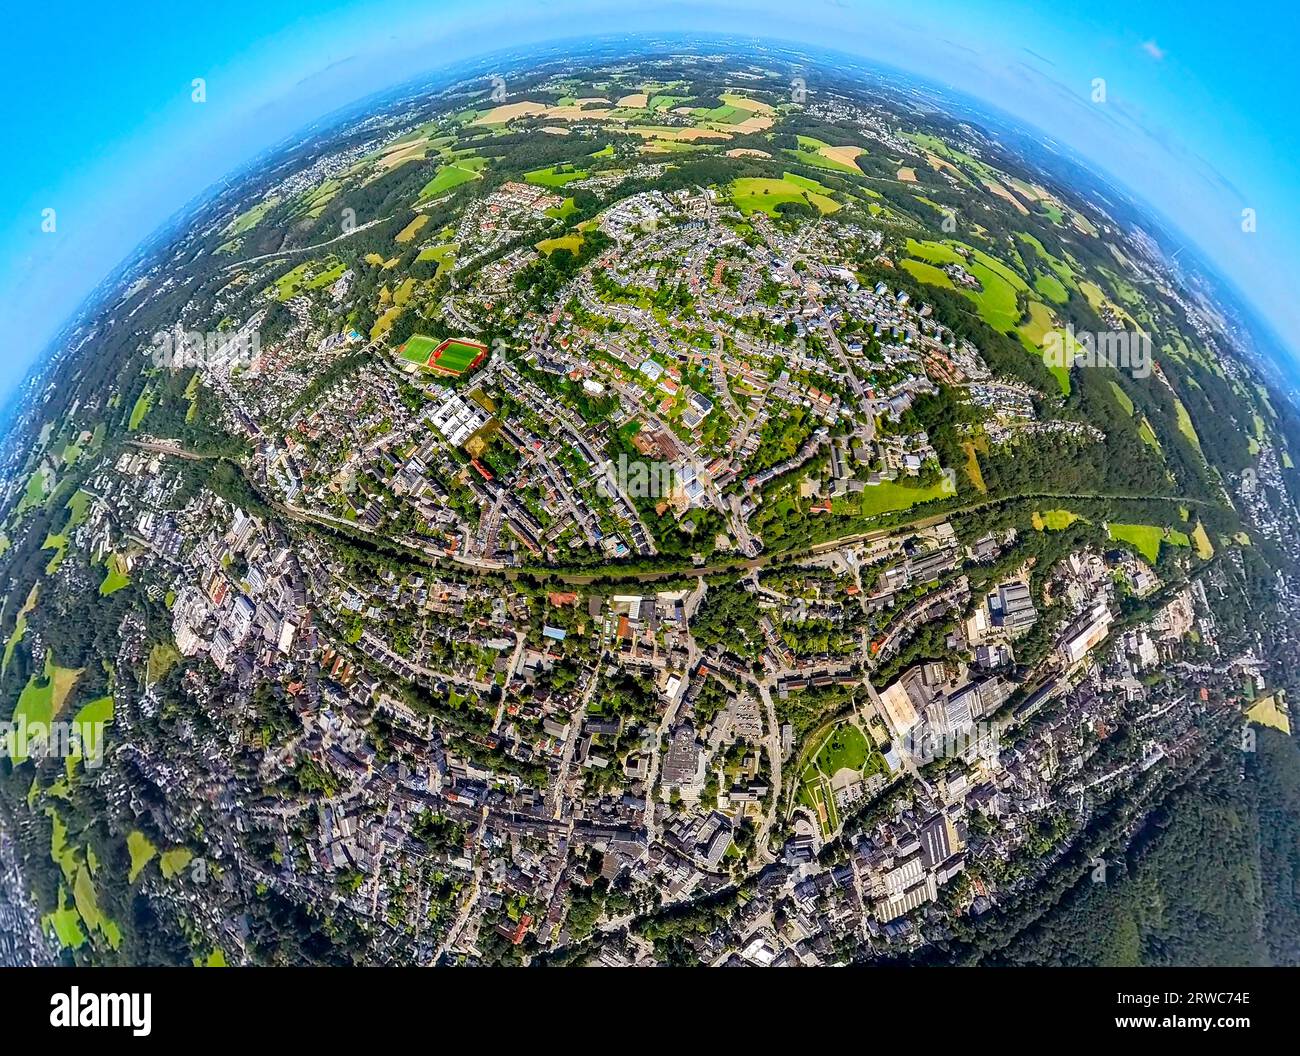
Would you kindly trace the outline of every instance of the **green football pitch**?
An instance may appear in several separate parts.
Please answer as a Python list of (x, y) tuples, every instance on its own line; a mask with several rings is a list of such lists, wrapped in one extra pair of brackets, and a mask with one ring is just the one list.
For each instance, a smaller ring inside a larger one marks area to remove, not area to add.
[(403, 345), (400, 354), (404, 360), (421, 364), (431, 369), (450, 374), (458, 375), (477, 365), (486, 357), (488, 350), (483, 344), (461, 339), (448, 339), (439, 343), (426, 335), (415, 334)]

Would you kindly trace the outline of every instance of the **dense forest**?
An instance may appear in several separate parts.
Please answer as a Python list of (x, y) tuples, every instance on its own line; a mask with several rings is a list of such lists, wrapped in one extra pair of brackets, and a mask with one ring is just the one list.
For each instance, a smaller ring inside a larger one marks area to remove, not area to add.
[(1256, 730), (1255, 752), (1244, 752), (1240, 777), (1237, 760), (1230, 759), (1148, 818), (1119, 862), (1111, 862), (1104, 882), (1094, 882), (1088, 874), (1050, 911), (997, 955), (996, 963), (1016, 965), (1183, 966), (1300, 965), (1300, 749), (1293, 738), (1270, 728)]

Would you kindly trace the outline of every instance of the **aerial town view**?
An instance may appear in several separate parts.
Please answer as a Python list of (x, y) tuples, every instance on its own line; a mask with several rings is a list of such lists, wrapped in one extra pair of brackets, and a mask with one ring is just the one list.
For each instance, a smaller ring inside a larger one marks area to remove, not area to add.
[[(486, 37), (318, 105), (262, 151), (226, 155), (98, 269), (88, 265), (34, 360), (10, 363), (0, 471), (0, 964), (15, 966), (739, 966), (1240, 968), (1300, 965), (1300, 761), (1290, 703), (1300, 691), (1300, 346), (1223, 241), (1256, 235), (1248, 207), (1200, 239), (1187, 187), (1160, 201), (1110, 172), (1157, 180), (1042, 130), (939, 69), (917, 74), (836, 42), (763, 35), (629, 33), (531, 45)], [(108, 251), (111, 205), (60, 203), (22, 222), (77, 254)], [(1177, 55), (1137, 41), (1069, 91), (1116, 122), (1126, 65), (1172, 68)], [(6, 292), (18, 320), (42, 313), (39, 248)], [(227, 89), (197, 68), (172, 106), (200, 109)], [(1278, 132), (1275, 180), (1297, 192), (1293, 128)], [(1264, 268), (1270, 214), (1261, 207), (1253, 267)]]

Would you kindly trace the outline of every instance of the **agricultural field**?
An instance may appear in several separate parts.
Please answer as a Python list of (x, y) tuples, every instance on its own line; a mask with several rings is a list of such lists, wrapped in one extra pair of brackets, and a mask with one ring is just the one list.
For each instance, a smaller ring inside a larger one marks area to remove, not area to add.
[(429, 219), (428, 214), (418, 214), (395, 236), (394, 241), (400, 244), (406, 244), (414, 240)]
[[(1027, 351), (1036, 356), (1041, 354), (1046, 335), (1056, 327), (1052, 310), (1034, 296), (1035, 292), (1018, 272), (1003, 261), (980, 249), (960, 242), (919, 241), (910, 237), (907, 241), (908, 256), (899, 263), (921, 281), (946, 288), (959, 288), (961, 293), (974, 303), (982, 318), (999, 333), (1016, 330)], [(958, 264), (980, 283), (980, 289), (957, 287), (942, 270), (943, 265)], [(1056, 379), (1062, 395), (1070, 393), (1069, 371), (1063, 367), (1052, 367), (1051, 371)], [(1042, 294), (1059, 303), (1069, 298), (1055, 275), (1049, 275), (1047, 285), (1050, 293), (1064, 295), (1059, 297)], [(1028, 296), (1029, 322), (1021, 323), (1020, 296)]]
[[(53, 662), (52, 653), (47, 653), (43, 671), (32, 675), (20, 694), (10, 719), (14, 723), (24, 722), (29, 726), (46, 727), (59, 716), (77, 680), (83, 672), (79, 669), (63, 668)], [(15, 744), (11, 758), (16, 766), (27, 759), (26, 748), (21, 744)]]
[(280, 202), (278, 198), (271, 196), (246, 211), (234, 220), (224, 233), (230, 236), (237, 236), (257, 226), (270, 210)]
[(460, 185), (480, 178), (482, 170), (487, 166), (488, 159), (480, 157), (467, 157), (441, 167), (433, 178), (422, 189), (419, 195), (418, 201), (429, 201), (448, 193)]
[(841, 206), (831, 198), (829, 189), (819, 183), (787, 172), (779, 179), (748, 177), (736, 180), (729, 186), (733, 201), (745, 216), (760, 211), (774, 217), (778, 215), (778, 207), (784, 204), (797, 203), (808, 204), (824, 215), (836, 212)]
[(327, 261), (309, 261), (298, 265), (277, 279), (275, 289), (277, 299), (283, 302), (289, 300), (303, 290), (315, 290), (331, 285), (345, 273), (347, 267), (342, 261), (331, 260)]
[(866, 153), (865, 149), (857, 146), (835, 146), (813, 137), (801, 135), (797, 137), (799, 145), (797, 149), (787, 149), (786, 154), (794, 160), (815, 167), (837, 172), (861, 175), (863, 170), (853, 161), (860, 155)]
[(573, 182), (587, 178), (591, 173), (570, 165), (560, 165), (532, 171), (525, 174), (525, 182), (551, 188), (562, 188)]

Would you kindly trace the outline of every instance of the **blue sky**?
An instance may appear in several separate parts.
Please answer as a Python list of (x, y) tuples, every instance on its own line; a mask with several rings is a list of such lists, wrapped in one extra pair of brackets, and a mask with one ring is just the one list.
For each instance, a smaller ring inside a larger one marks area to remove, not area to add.
[[(9, 36), (25, 46), (8, 50), (0, 74), (10, 152), (0, 170), (0, 396), (8, 394), (89, 290), (174, 211), (269, 145), (340, 106), (440, 67), (448, 55), (470, 56), (574, 35), (680, 31), (742, 33), (834, 48), (924, 75), (995, 105), (1067, 144), (1173, 221), (1245, 294), (1288, 344), (1292, 374), (1300, 357), (1300, 300), (1294, 292), (1300, 246), (1300, 123), (1294, 115), (1300, 71), (1292, 53), (1300, 39), (1300, 17), (1286, 3), (1243, 0), (1226, 10), (1205, 0), (1091, 1), (1074, 11), (1024, 0), (914, 0), (906, 6), (877, 0), (713, 0), (704, 4), (653, 0), (522, 0), (496, 4), (458, 0), (320, 0), (307, 6), (232, 0), (212, 9), (138, 0), (121, 6), (75, 2), (10, 15)], [(206, 80), (207, 102), (191, 102), (192, 80)], [(1089, 98), (1095, 77), (1106, 80), (1106, 103)], [(1242, 232), (1242, 209), (1255, 209), (1257, 230)], [(55, 231), (41, 231), (44, 209), (55, 209)]]

